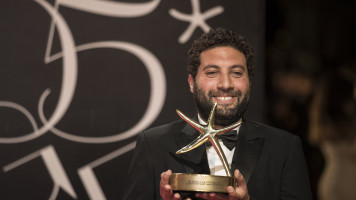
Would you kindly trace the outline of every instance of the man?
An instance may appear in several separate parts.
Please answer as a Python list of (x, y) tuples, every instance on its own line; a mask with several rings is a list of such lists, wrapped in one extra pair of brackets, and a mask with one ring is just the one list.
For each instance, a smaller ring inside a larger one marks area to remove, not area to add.
[(219, 141), (221, 144), (237, 183), (236, 188), (229, 186), (227, 194), (209, 193), (200, 193), (188, 196), (173, 192), (168, 182), (171, 173), (185, 173), (225, 175), (213, 148), (206, 145), (202, 145), (195, 149), (183, 154), (176, 155), (175, 152), (198, 137), (199, 133), (183, 120), (178, 121), (151, 129), (139, 134), (129, 174), (130, 180), (126, 200), (153, 199), (174, 200), (187, 199), (227, 199), (231, 200), (264, 199), (299, 199), (304, 200), (311, 199), (311, 194), (306, 166), (299, 138), (287, 132), (262, 124), (245, 120), (243, 116), (250, 98), (250, 89), (254, 73), (254, 57), (252, 48), (244, 38), (229, 30), (219, 28), (211, 30), (195, 41), (189, 51), (188, 82), (196, 104), (198, 112), (197, 120), (205, 124), (214, 103), (218, 103), (215, 114), (215, 128), (219, 129), (242, 120), (242, 126), (236, 129), (237, 140), (235, 147), (229, 148)]

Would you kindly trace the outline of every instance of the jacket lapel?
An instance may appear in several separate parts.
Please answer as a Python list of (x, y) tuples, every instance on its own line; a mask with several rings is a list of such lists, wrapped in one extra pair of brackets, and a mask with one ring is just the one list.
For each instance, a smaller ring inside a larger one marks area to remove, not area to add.
[[(205, 145), (202, 145), (198, 147), (197, 148), (185, 153), (179, 154), (174, 153), (176, 152), (171, 152), (171, 155), (177, 159), (178, 159), (180, 163), (182, 163), (186, 171), (186, 173), (201, 173), (208, 174), (211, 172), (210, 171), (207, 160), (206, 151)], [(187, 122), (185, 126), (180, 132), (175, 133), (174, 136), (175, 140), (177, 144), (177, 150), (187, 145), (199, 136), (199, 132), (190, 125)]]
[(238, 142), (237, 147), (235, 151), (231, 168), (232, 174), (235, 169), (238, 169), (243, 175), (247, 184), (253, 171), (255, 167), (257, 161), (262, 151), (264, 143), (264, 138), (259, 137), (256, 128), (253, 124), (251, 124), (247, 121), (244, 120), (240, 128)]

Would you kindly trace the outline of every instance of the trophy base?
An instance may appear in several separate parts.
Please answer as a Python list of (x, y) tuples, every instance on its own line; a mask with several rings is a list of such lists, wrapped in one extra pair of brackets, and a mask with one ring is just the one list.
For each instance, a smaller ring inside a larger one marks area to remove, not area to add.
[(170, 178), (169, 183), (173, 191), (196, 192), (205, 192), (224, 193), (228, 193), (227, 188), (228, 186), (232, 186), (235, 188), (235, 177), (221, 176), (202, 174), (191, 174), (177, 173), (173, 173)]

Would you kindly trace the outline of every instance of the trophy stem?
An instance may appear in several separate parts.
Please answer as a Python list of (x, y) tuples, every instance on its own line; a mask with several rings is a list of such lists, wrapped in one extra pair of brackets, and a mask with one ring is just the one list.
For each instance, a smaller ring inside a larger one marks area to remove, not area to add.
[(211, 137), (211, 138), (210, 142), (211, 140), (212, 146), (213, 146), (221, 161), (225, 170), (226, 174), (228, 177), (232, 177), (231, 171), (230, 171), (228, 163), (225, 155), (221, 147), (217, 138), (215, 137)]

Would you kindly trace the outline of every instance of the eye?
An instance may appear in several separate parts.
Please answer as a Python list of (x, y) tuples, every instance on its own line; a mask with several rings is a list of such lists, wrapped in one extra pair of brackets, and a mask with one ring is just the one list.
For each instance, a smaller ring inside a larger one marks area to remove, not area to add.
[(215, 77), (218, 73), (218, 71), (207, 71), (205, 74), (209, 77)]
[(240, 77), (244, 75), (245, 74), (241, 71), (233, 71), (232, 74), (234, 77)]

